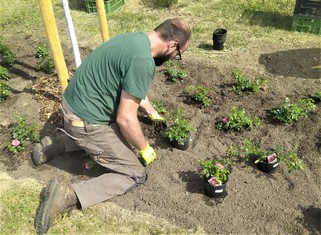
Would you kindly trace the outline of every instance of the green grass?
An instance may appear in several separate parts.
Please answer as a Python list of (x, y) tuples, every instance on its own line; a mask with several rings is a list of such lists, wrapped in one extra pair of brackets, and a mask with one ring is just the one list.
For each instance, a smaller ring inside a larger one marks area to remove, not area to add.
[(40, 7), (39, 6), (39, 1), (35, 0), (24, 1), (16, 0), (8, 1), (6, 0), (1, 3), (0, 14), (1, 15), (0, 20), (0, 29), (5, 33), (6, 29), (7, 30), (13, 31), (17, 33), (26, 34), (30, 35), (32, 30), (34, 30), (38, 28), (42, 28), (42, 20), (39, 13), (38, 15), (36, 12), (39, 12)]
[[(192, 44), (189, 50), (189, 54), (196, 57), (203, 56), (207, 53), (205, 49), (210, 50), (212, 43), (212, 33), (215, 28), (223, 27), (228, 30), (227, 41), (225, 46), (226, 50), (238, 48), (250, 47), (253, 41), (264, 43), (266, 41), (280, 41), (284, 43), (298, 43), (303, 40), (309, 41), (316, 46), (319, 39), (318, 35), (299, 33), (291, 31), (292, 18), (295, 4), (295, 0), (254, 0), (250, 1), (246, 0), (228, 0), (230, 1), (216, 0), (211, 1), (203, 0), (192, 0), (178, 1), (178, 4), (169, 9), (154, 9), (146, 7), (140, 0), (126, 0), (124, 6), (119, 10), (108, 16), (108, 24), (110, 37), (126, 32), (151, 30), (165, 19), (172, 17), (180, 17), (185, 19), (190, 23), (192, 30)], [(34, 0), (26, 1), (12, 0), (14, 1), (4, 0), (4, 4), (0, 10), (0, 23), (1, 29), (5, 35), (7, 30), (28, 34), (35, 37), (40, 35), (46, 38), (38, 1)], [(86, 42), (86, 45), (90, 45), (94, 48), (101, 43), (101, 39), (97, 14), (92, 14), (86, 13), (84, 4), (76, 0), (69, 1), (77, 36), (81, 39), (91, 38), (90, 42)], [(64, 15), (60, 0), (53, 0), (54, 13), (58, 22), (65, 22)], [(35, 29), (40, 29), (38, 34), (34, 35), (31, 32)], [(79, 40), (80, 45), (84, 40)]]
[(3, 174), (0, 177), (1, 190), (0, 191), (0, 234), (13, 234), (34, 233), (33, 224), (33, 220), (36, 208), (37, 208), (39, 200), (39, 193), (41, 189), (40, 184), (34, 180), (28, 179), (14, 180), (7, 176)]
[[(52, 228), (50, 229), (49, 234), (203, 234), (201, 229), (191, 230), (183, 230), (161, 219), (142, 213), (134, 213), (124, 209), (112, 203), (105, 203), (82, 211), (78, 210), (74, 210), (68, 214), (67, 212), (57, 218)], [(0, 182), (1, 186), (0, 193), (0, 234), (35, 234), (34, 221), (36, 211), (39, 205), (42, 187), (40, 183), (33, 179), (28, 178), (20, 179), (13, 179), (4, 173), (0, 173)]]

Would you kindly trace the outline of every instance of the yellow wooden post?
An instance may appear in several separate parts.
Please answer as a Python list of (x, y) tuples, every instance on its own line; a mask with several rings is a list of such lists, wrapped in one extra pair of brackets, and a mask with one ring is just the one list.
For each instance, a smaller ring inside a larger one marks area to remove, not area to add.
[(68, 84), (68, 81), (69, 77), (67, 67), (64, 58), (62, 48), (60, 42), (58, 31), (53, 11), (51, 0), (39, 0), (40, 2), (40, 6), (46, 30), (50, 48), (54, 61), (56, 69), (57, 69), (58, 76), (62, 89), (63, 93)]
[(107, 20), (104, 3), (104, 0), (96, 0), (97, 11), (98, 13), (100, 25), (100, 29), (102, 37), (103, 42), (109, 40), (109, 34)]

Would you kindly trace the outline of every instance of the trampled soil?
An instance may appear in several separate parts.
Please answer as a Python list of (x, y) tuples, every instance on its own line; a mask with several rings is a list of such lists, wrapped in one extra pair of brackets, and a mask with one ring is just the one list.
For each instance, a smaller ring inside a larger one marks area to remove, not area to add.
[[(150, 94), (151, 100), (162, 100), (168, 109), (183, 109), (185, 117), (191, 120), (191, 125), (196, 128), (191, 137), (192, 141), (187, 151), (174, 149), (167, 140), (155, 133), (153, 125), (142, 122), (142, 126), (146, 135), (156, 150), (158, 158), (147, 170), (149, 178), (144, 185), (125, 195), (112, 199), (112, 202), (128, 210), (143, 212), (165, 219), (181, 227), (190, 229), (201, 227), (207, 234), (320, 234), (321, 220), (321, 104), (317, 104), (317, 110), (295, 124), (283, 125), (273, 122), (268, 114), (271, 109), (280, 106), (287, 96), (294, 101), (321, 90), (321, 73), (320, 48), (302, 44), (287, 46), (281, 48), (274, 44), (257, 45), (253, 48), (218, 51), (209, 50), (208, 54), (219, 58), (214, 62), (208, 62), (207, 58), (191, 59), (188, 53), (184, 54), (182, 62), (189, 75), (181, 83), (173, 84), (167, 82), (161, 69), (157, 73)], [(54, 134), (56, 126), (61, 126), (60, 117), (57, 111), (60, 98), (58, 80), (56, 76), (50, 76), (35, 72), (34, 45), (29, 41), (24, 39), (25, 46), (17, 43), (18, 61), (11, 70), (12, 76), (10, 83), (13, 91), (9, 98), (1, 104), (1, 148), (9, 138), (9, 129), (14, 111), (28, 114), (31, 120), (40, 124), (42, 128), (42, 136), (47, 133)], [(287, 151), (295, 149), (306, 165), (305, 170), (288, 173), (285, 165), (281, 163), (276, 172), (271, 175), (260, 172), (256, 167), (242, 162), (234, 162), (227, 186), (228, 192), (225, 198), (212, 199), (204, 195), (203, 183), (200, 173), (199, 159), (221, 159), (229, 145), (242, 145), (247, 138), (259, 138), (265, 147), (275, 147), (281, 144)], [(83, 163), (86, 158), (81, 152), (59, 156), (51, 162), (37, 168), (32, 165), (30, 151), (32, 146), (27, 146), (26, 150), (12, 158), (2, 151), (0, 155), (0, 169), (15, 177), (29, 177), (36, 178), (44, 184), (54, 176), (61, 180), (75, 182), (102, 173), (99, 167), (89, 173), (83, 167)], [(245, 108), (252, 115), (256, 115), (263, 119), (263, 125), (241, 132), (222, 132), (214, 127), (216, 121), (227, 115), (233, 106)], [(234, 67), (241, 69), (244, 74), (254, 77), (264, 76), (269, 82), (265, 90), (254, 93), (235, 94), (231, 86), (233, 82), (231, 72)], [(189, 84), (206, 86), (211, 90), (212, 104), (207, 108), (202, 108), (189, 102), (184, 91)], [(66, 59), (71, 63), (72, 59)]]

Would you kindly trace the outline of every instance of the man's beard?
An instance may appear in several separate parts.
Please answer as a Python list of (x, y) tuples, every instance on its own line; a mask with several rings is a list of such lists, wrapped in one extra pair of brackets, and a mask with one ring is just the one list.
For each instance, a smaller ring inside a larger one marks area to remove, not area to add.
[(162, 56), (154, 57), (154, 61), (156, 66), (159, 66), (163, 65), (166, 61), (170, 60), (171, 56), (169, 55), (164, 55)]

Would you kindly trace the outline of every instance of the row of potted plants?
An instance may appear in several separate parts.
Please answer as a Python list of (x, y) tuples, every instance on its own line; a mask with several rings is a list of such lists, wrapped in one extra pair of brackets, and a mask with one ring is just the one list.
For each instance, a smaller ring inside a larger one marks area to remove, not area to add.
[[(286, 152), (281, 146), (277, 146), (275, 149), (267, 148), (262, 148), (260, 141), (256, 141), (252, 139), (247, 139), (245, 144), (239, 147), (237, 146), (229, 146), (227, 150), (226, 157), (222, 160), (198, 160), (202, 168), (201, 172), (204, 180), (204, 187), (206, 195), (213, 197), (221, 197), (226, 195), (226, 185), (228, 181), (228, 177), (232, 169), (232, 161), (237, 159), (245, 162), (246, 163), (252, 162), (257, 165), (258, 169), (265, 173), (273, 173), (278, 167), (279, 163), (283, 162), (287, 165), (289, 173), (298, 169), (303, 170), (304, 166), (303, 162), (294, 151)], [(162, 103), (158, 101), (154, 104), (156, 111), (166, 115), (160, 132), (164, 137), (168, 138), (173, 147), (183, 150), (186, 150), (189, 146), (190, 135), (195, 129), (190, 126), (188, 118), (184, 120), (182, 110), (167, 112)]]
[(274, 173), (280, 163), (284, 162), (286, 164), (289, 173), (295, 170), (304, 170), (304, 164), (295, 151), (286, 152), (282, 146), (278, 146), (274, 149), (266, 148), (262, 148), (259, 142), (252, 139), (248, 139), (243, 146), (238, 147), (236, 146), (229, 146), (226, 155), (227, 157), (221, 161), (217, 160), (199, 160), (201, 167), (201, 173), (204, 180), (204, 187), (206, 195), (213, 197), (221, 197), (226, 195), (226, 187), (232, 168), (232, 160), (238, 158), (238, 160), (243, 160), (246, 164), (250, 161), (257, 165), (257, 168), (262, 172), (270, 174)]
[[(280, 145), (274, 149), (270, 148), (262, 148), (260, 142), (249, 138), (242, 147), (230, 146), (227, 151), (226, 157), (222, 160), (199, 160), (201, 167), (201, 174), (204, 181), (204, 187), (206, 195), (213, 197), (221, 197), (226, 195), (226, 187), (232, 168), (232, 160), (237, 158), (248, 164), (251, 162), (255, 164), (260, 171), (271, 174), (275, 171), (281, 162), (285, 163), (289, 172), (299, 169), (304, 171), (304, 166), (303, 162), (298, 156), (295, 151), (286, 152)], [(321, 102), (321, 92), (318, 92), (308, 98), (299, 100), (297, 103), (290, 102), (288, 97), (282, 106), (271, 110), (272, 118), (280, 122), (287, 124), (299, 120), (300, 117), (306, 117), (308, 113), (315, 110), (315, 103)], [(183, 119), (181, 109), (176, 113), (171, 113), (165, 118), (164, 127), (162, 134), (170, 140), (174, 147), (184, 150), (188, 148), (189, 137), (193, 128), (189, 126), (189, 120)], [(232, 107), (230, 113), (221, 120), (215, 123), (216, 129), (225, 130), (241, 131), (243, 129), (252, 129), (252, 127), (262, 124), (262, 120), (256, 116), (252, 117), (245, 109), (237, 107)], [(233, 86), (233, 90), (238, 94), (245, 92), (256, 92), (260, 90), (264, 90), (268, 80), (261, 78), (254, 80), (243, 75), (240, 71), (235, 69), (232, 73), (232, 77), (236, 80)], [(209, 91), (206, 87), (190, 85), (186, 90), (191, 100), (205, 108), (209, 106), (211, 102)], [(177, 82), (182, 80), (186, 75), (186, 71), (180, 67), (169, 64), (168, 69), (166, 74), (172, 82)]]

